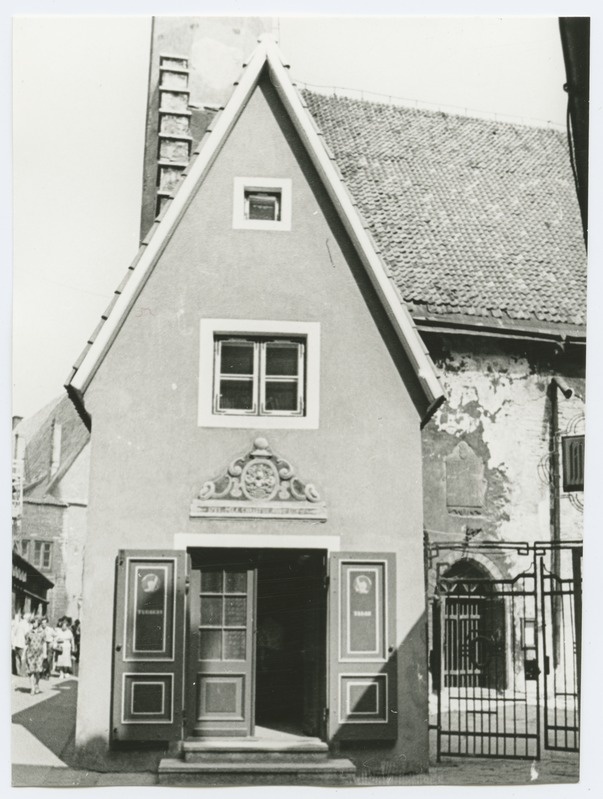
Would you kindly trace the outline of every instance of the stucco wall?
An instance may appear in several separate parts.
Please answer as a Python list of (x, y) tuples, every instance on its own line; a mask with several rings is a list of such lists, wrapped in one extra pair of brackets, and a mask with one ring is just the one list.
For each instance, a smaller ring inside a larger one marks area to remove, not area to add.
[[(568, 400), (558, 391), (559, 429), (560, 435), (584, 432), (585, 388), (583, 351), (575, 349), (563, 354), (551, 344), (511, 344), (478, 337), (438, 336), (431, 334), (426, 339), (447, 394), (447, 400), (423, 431), (424, 464), (425, 525), (432, 541), (452, 539), (462, 540), (468, 528), (475, 532), (472, 542), (495, 540), (532, 542), (551, 539), (551, 494), (550, 477), (551, 417), (550, 382), (555, 375), (561, 376), (573, 390), (573, 396)], [(460, 442), (465, 442), (483, 464), (485, 487), (482, 511), (472, 516), (448, 507), (446, 490), (447, 460)], [(564, 494), (560, 478), (561, 539), (566, 540), (582, 539), (582, 492)], [(513, 557), (506, 555), (508, 569), (513, 569)]]
[[(389, 761), (394, 771), (417, 770), (427, 766), (421, 458), (417, 382), (341, 227), (269, 85), (255, 93), (206, 180), (189, 207), (87, 393), (86, 404), (93, 418), (89, 528), (85, 565), (83, 633), (77, 728), (78, 743), (105, 742), (108, 738), (114, 560), (118, 548), (170, 548), (179, 533), (228, 533), (246, 533), (252, 546), (254, 534), (340, 535), (341, 551), (396, 551), (398, 568), (397, 639), (399, 654), (399, 736), (395, 745), (372, 751), (366, 744), (358, 757), (375, 765)], [(320, 424), (318, 430), (238, 430), (198, 427), (199, 321), (205, 317), (319, 322), (321, 326)], [(246, 451), (258, 433), (265, 436), (274, 450), (292, 462), (302, 478), (313, 481), (327, 502), (327, 523), (287, 520), (235, 521), (189, 519), (190, 502), (206, 480), (216, 476), (232, 459)], [(293, 184), (293, 224), (290, 232), (232, 230), (232, 185), (235, 176), (291, 177)]]

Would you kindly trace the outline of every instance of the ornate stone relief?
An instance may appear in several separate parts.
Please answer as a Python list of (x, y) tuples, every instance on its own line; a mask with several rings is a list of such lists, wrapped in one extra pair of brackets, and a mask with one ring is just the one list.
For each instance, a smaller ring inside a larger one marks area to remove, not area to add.
[(204, 483), (198, 495), (193, 501), (190, 512), (191, 517), (228, 518), (253, 518), (306, 519), (323, 521), (327, 518), (325, 505), (314, 485), (301, 480), (290, 463), (274, 453), (265, 438), (259, 437), (254, 442), (252, 449), (246, 454), (235, 459), (224, 473), (217, 478)]

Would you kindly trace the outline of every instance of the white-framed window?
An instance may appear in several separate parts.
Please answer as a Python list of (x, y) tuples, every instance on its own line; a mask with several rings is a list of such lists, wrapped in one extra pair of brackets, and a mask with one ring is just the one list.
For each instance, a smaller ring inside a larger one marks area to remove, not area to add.
[(201, 321), (200, 346), (199, 425), (212, 427), (317, 429), (318, 425), (319, 399), (319, 363), (320, 327), (317, 323), (206, 319)]
[(263, 230), (290, 230), (292, 213), (291, 178), (235, 177), (233, 188), (233, 228), (238, 229)]

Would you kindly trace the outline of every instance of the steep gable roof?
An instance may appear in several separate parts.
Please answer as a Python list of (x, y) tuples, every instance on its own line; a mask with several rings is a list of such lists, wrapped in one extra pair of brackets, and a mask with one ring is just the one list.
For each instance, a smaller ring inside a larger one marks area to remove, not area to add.
[(586, 255), (566, 136), (559, 131), (450, 115), (305, 91), (301, 94), (335, 156), (347, 184), (374, 237), (404, 299), (415, 318), (462, 315), (475, 323), (485, 322), (547, 327), (584, 325), (586, 321)]
[[(34, 501), (38, 503), (64, 505), (65, 503), (53, 495), (53, 490), (71, 467), (89, 439), (89, 433), (76, 411), (68, 396), (64, 394), (50, 403), (29, 419), (25, 419), (16, 426), (14, 433), (25, 438), (24, 463), (24, 501)], [(61, 426), (61, 438), (59, 464), (56, 473), (51, 475), (50, 469), (53, 440), (53, 428), (56, 424)]]
[(332, 200), (390, 320), (411, 363), (425, 397), (425, 420), (445, 397), (433, 364), (391, 277), (385, 267), (343, 181), (335, 163), (291, 81), (278, 49), (270, 37), (264, 36), (254, 52), (225, 108), (211, 121), (195, 158), (190, 164), (178, 191), (150, 232), (129, 271), (75, 366), (66, 385), (67, 391), (85, 416), (83, 396), (94, 374), (105, 356), (176, 227), (256, 87), (264, 70), (268, 70), (271, 80)]

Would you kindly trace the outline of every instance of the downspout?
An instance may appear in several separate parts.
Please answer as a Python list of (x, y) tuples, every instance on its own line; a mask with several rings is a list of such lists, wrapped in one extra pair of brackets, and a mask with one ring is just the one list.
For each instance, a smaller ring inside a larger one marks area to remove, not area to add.
[[(551, 412), (550, 441), (551, 462), (550, 475), (550, 505), (551, 527), (551, 542), (553, 546), (551, 552), (551, 571), (553, 575), (560, 576), (560, 563), (561, 519), (560, 486), (561, 473), (560, 464), (560, 440), (558, 395), (560, 391), (567, 400), (573, 396), (573, 390), (559, 377), (553, 377), (549, 386), (549, 396)], [(562, 610), (559, 596), (555, 595), (551, 597), (552, 606), (553, 657), (555, 667), (560, 661), (561, 617)]]

